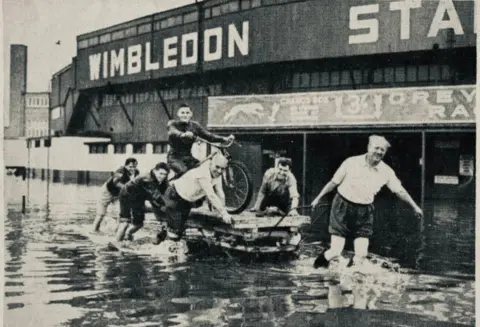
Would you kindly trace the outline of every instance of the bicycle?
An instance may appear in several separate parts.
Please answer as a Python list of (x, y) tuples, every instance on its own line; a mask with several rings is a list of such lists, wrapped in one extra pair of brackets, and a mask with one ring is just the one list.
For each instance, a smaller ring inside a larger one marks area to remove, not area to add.
[[(226, 208), (228, 213), (233, 214), (238, 214), (244, 211), (250, 203), (253, 195), (253, 184), (250, 171), (244, 163), (233, 159), (231, 154), (226, 150), (235, 143), (240, 146), (242, 146), (234, 140), (227, 143), (218, 143), (210, 142), (201, 138), (197, 137), (195, 142), (204, 143), (217, 148), (222, 155), (228, 160), (228, 165), (222, 177), (223, 189), (225, 194)], [(199, 162), (194, 168), (213, 158), (218, 152), (213, 152)], [(170, 181), (180, 177), (181, 176), (175, 176), (168, 180)]]

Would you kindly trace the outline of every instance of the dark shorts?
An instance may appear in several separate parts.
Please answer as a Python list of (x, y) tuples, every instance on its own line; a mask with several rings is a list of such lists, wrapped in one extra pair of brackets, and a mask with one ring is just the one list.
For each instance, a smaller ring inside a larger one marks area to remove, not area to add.
[(199, 161), (190, 154), (190, 155), (185, 154), (185, 155), (174, 153), (169, 153), (167, 156), (167, 162), (171, 170), (173, 170), (177, 176), (179, 176), (198, 165)]
[(287, 187), (280, 186), (273, 190), (267, 190), (264, 198), (260, 205), (260, 210), (262, 211), (266, 209), (267, 207), (274, 206), (286, 213), (291, 209), (291, 202), (290, 193)]
[(373, 204), (366, 205), (353, 203), (347, 200), (337, 193), (334, 198), (331, 208), (330, 216), (329, 233), (333, 235), (340, 236), (345, 238), (350, 237), (358, 238), (359, 237), (369, 238), (373, 235), (373, 230), (374, 208)]
[(185, 200), (179, 196), (172, 183), (167, 189), (165, 193), (165, 212), (167, 219), (167, 224), (168, 230), (180, 236), (183, 234), (184, 228), (185, 223), (188, 217), (193, 206), (193, 204)]
[(145, 212), (144, 201), (132, 199), (122, 196), (120, 198), (120, 222), (126, 223), (130, 223), (137, 226), (142, 226), (144, 222), (145, 218)]

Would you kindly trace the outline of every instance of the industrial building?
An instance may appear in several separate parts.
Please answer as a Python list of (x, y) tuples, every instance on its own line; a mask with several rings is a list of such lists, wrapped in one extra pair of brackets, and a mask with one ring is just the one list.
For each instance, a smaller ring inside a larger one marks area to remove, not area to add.
[(194, 118), (219, 133), (234, 133), (242, 143), (242, 147), (233, 149), (234, 156), (248, 164), (258, 188), (264, 171), (279, 155), (292, 157), (303, 202), (311, 201), (346, 157), (366, 152), (368, 135), (373, 133), (385, 135), (393, 146), (384, 160), (392, 167), (417, 202), (433, 199), (458, 199), (475, 201), (475, 159), (476, 53), (475, 10), (473, 1), (379, 1), (351, 0), (341, 1), (313, 0), (210, 0), (140, 18), (100, 30), (77, 36), (77, 56), (51, 79), (51, 129), (58, 137), (95, 137), (97, 141), (88, 141), (88, 151), (91, 156), (128, 154), (164, 157), (167, 147), (166, 125), (179, 103), (188, 102), (194, 109)]

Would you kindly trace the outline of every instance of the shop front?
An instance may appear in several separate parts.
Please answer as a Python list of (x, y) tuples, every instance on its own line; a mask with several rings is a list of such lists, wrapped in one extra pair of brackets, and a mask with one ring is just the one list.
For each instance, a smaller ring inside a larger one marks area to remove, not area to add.
[[(475, 203), (475, 149), (476, 135), (475, 110), (476, 102), (475, 85), (444, 87), (425, 87), (302, 93), (220, 97), (210, 97), (208, 103), (208, 127), (219, 132), (234, 133), (241, 142), (243, 147), (233, 149), (233, 155), (249, 167), (253, 175), (256, 192), (259, 188), (264, 171), (274, 165), (276, 157), (285, 156), (293, 159), (293, 172), (297, 178), (303, 204), (309, 203), (330, 179), (343, 160), (350, 156), (366, 153), (369, 134), (384, 135), (392, 145), (384, 159), (393, 169), (415, 201), (425, 207), (425, 201), (464, 202)], [(381, 208), (385, 202), (385, 215), (392, 217), (409, 208), (395, 200), (395, 211), (391, 206), (393, 195), (388, 191), (382, 190), (376, 200), (376, 205)]]

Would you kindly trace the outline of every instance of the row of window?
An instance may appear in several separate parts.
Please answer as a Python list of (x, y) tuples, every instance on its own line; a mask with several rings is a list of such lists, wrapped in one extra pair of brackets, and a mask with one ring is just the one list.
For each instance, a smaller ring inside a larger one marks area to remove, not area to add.
[(37, 137), (48, 136), (48, 129), (31, 129), (27, 128), (26, 133), (26, 137)]
[[(164, 100), (192, 99), (201, 97), (221, 95), (222, 89), (222, 84), (213, 84), (206, 87), (200, 86), (196, 86), (184, 88), (173, 88), (159, 91)], [(145, 92), (130, 93), (119, 96), (124, 104), (152, 102), (159, 102), (160, 98), (157, 91), (149, 91)], [(104, 94), (103, 99), (102, 106), (109, 106), (116, 105), (117, 103), (116, 95)]]
[[(103, 34), (99, 36), (93, 36), (87, 39), (81, 40), (77, 43), (78, 49), (82, 49), (100, 44), (102, 44), (117, 40), (147, 33), (152, 31), (152, 23), (145, 23), (115, 31)], [(206, 19), (244, 10), (255, 8), (262, 6), (262, 0), (232, 0), (232, 1), (204, 9), (203, 14)], [(192, 23), (198, 21), (199, 17), (199, 11), (193, 11), (185, 14), (180, 14), (157, 21), (153, 22), (153, 29), (156, 31), (184, 24)]]
[(49, 103), (48, 101), (48, 97), (28, 97), (27, 100), (27, 106), (32, 107), (36, 106), (43, 107), (48, 107)]
[[(32, 140), (28, 140), (27, 143), (27, 148), (40, 148), (42, 144), (42, 140), (40, 139), (36, 139)], [(46, 147), (50, 147), (51, 143), (51, 140), (47, 138), (48, 139), (43, 139), (43, 146)]]
[(297, 72), (292, 75), (291, 86), (294, 89), (350, 85), (354, 82), (356, 85), (367, 84), (401, 83), (416, 82), (449, 81), (452, 76), (451, 68), (447, 65), (410, 65), (406, 66), (390, 67), (372, 69), (357, 69), (351, 70), (304, 72)]
[[(108, 153), (108, 143), (93, 143), (88, 145), (89, 147), (89, 153), (94, 154), (104, 154)], [(167, 153), (168, 149), (168, 143), (164, 142), (160, 142), (158, 143), (152, 143), (153, 149), (153, 154), (162, 154)], [(132, 150), (133, 154), (146, 154), (146, 143), (132, 143)], [(114, 148), (114, 154), (126, 154), (126, 144), (119, 143), (121, 144), (113, 144)]]

